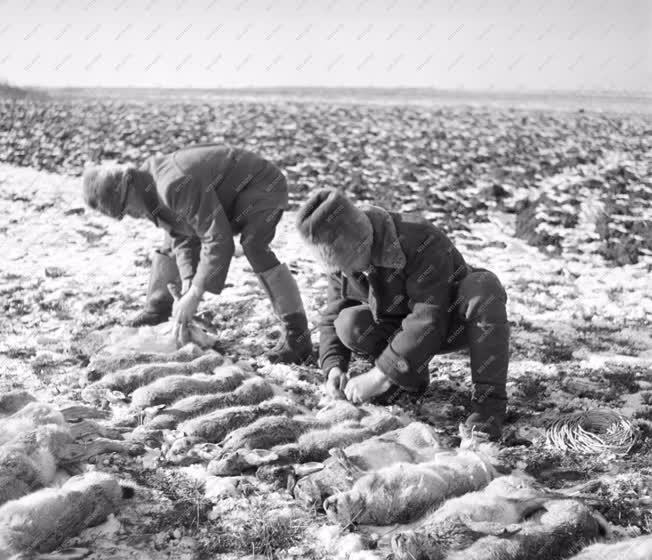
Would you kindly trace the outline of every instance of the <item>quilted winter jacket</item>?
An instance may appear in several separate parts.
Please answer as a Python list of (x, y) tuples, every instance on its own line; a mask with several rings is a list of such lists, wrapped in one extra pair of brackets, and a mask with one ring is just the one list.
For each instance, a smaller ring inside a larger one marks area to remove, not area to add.
[[(278, 168), (258, 155), (245, 150), (217, 144), (191, 146), (166, 155), (150, 157), (141, 168), (152, 175), (158, 196), (158, 205), (151, 210), (152, 219), (157, 226), (166, 229), (170, 235), (181, 279), (190, 279), (199, 289), (218, 294), (223, 289), (234, 248), (233, 236), (241, 231), (249, 215), (259, 210), (287, 209), (288, 197), (286, 180)], [(195, 273), (192, 260), (193, 247), (201, 245), (200, 259)]]
[(471, 269), (443, 231), (429, 223), (386, 211), (377, 207), (369, 207), (365, 212), (372, 222), (374, 234), (371, 258), (372, 267), (366, 275), (358, 274), (348, 278), (338, 271), (329, 275), (327, 308), (320, 323), (320, 365), (325, 374), (333, 367), (340, 367), (344, 372), (348, 367), (351, 352), (340, 340), (333, 324), (340, 312), (347, 307), (367, 303), (377, 323), (385, 319), (402, 320), (401, 327), (376, 361), (376, 366), (396, 384), (407, 390), (416, 392), (424, 389), (429, 382), (428, 363), (444, 343), (450, 320), (451, 304), (459, 282)]

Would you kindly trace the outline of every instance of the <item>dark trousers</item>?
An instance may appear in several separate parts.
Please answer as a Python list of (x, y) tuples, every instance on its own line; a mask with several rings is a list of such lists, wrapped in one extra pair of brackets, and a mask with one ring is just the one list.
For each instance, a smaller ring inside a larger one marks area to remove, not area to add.
[[(280, 264), (280, 262), (270, 247), (272, 241), (275, 235), (276, 228), (283, 214), (283, 209), (258, 210), (248, 213), (244, 212), (235, 217), (233, 225), (234, 231), (240, 233), (240, 244), (254, 272), (259, 273), (269, 270)], [(169, 257), (174, 258), (172, 247), (172, 241), (169, 234), (165, 232), (163, 242), (159, 252)], [(195, 270), (199, 259), (201, 244), (198, 238), (193, 253), (193, 266)]]
[[(476, 269), (461, 280), (457, 287), (454, 300), (449, 307), (449, 329), (443, 344), (433, 355), (446, 353), (466, 348), (470, 352), (472, 380), (475, 395), (490, 393), (495, 398), (506, 399), (505, 387), (507, 374), (509, 329), (506, 312), (506, 293), (498, 278), (489, 271)], [(354, 352), (369, 356), (373, 359), (378, 357), (401, 327), (402, 316), (375, 322), (368, 305), (363, 304), (343, 309), (333, 323), (341, 342)]]
[[(241, 224), (233, 223), (234, 231), (240, 233), (240, 243), (247, 258), (255, 273), (259, 274), (273, 269), (281, 263), (269, 246), (274, 237), (276, 227), (283, 213), (282, 209), (257, 210), (248, 215), (242, 214)], [(171, 312), (173, 304), (173, 299), (167, 288), (168, 283), (180, 285), (180, 276), (172, 246), (172, 240), (166, 230), (162, 245), (156, 252), (160, 254), (153, 256), (153, 260), (147, 296), (146, 309), (153, 312)], [(200, 258), (201, 242), (197, 237), (193, 246), (193, 268), (195, 272)]]

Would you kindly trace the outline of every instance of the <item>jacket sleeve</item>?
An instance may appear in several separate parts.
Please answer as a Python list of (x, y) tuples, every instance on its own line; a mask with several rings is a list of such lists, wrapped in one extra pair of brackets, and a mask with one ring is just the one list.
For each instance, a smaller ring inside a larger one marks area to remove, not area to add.
[(327, 307), (322, 316), (320, 324), (319, 363), (322, 370), (325, 375), (334, 367), (339, 367), (343, 372), (348, 369), (351, 353), (350, 349), (344, 345), (338, 336), (334, 325), (334, 321), (342, 310), (358, 303), (354, 300), (344, 298), (341, 294), (342, 280), (336, 272), (329, 275), (328, 284)]
[(416, 392), (424, 390), (429, 382), (428, 363), (444, 343), (448, 328), (448, 309), (450, 304), (454, 281), (453, 263), (447, 245), (432, 237), (420, 245), (406, 268), (406, 291), (411, 303), (411, 312), (403, 319), (401, 328), (393, 339), (376, 361), (376, 365), (390, 380), (406, 390)]
[[(231, 260), (234, 253), (233, 235), (230, 223), (213, 187), (209, 185), (205, 187), (196, 184), (188, 175), (168, 186), (165, 203), (194, 229), (195, 237), (185, 237), (177, 234), (172, 236), (175, 253), (182, 278), (194, 277), (192, 283), (200, 290), (219, 294), (223, 289)], [(198, 242), (202, 244), (196, 273), (192, 276), (192, 246)]]
[(179, 270), (181, 280), (192, 280), (195, 274), (194, 261), (194, 255), (198, 253), (197, 247), (201, 245), (201, 240), (197, 237), (188, 237), (180, 234), (174, 231), (168, 231), (169, 235), (172, 241), (172, 247), (175, 257), (177, 266)]

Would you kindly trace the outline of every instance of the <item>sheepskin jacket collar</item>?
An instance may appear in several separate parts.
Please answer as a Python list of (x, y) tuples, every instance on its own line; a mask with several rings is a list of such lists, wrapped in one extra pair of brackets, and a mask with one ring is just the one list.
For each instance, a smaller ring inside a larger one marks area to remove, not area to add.
[(371, 264), (378, 267), (386, 268), (403, 269), (406, 265), (407, 260), (405, 254), (402, 249), (396, 226), (393, 217), (388, 211), (380, 207), (370, 205), (362, 209), (362, 210), (371, 222), (373, 229), (373, 241), (371, 249)]

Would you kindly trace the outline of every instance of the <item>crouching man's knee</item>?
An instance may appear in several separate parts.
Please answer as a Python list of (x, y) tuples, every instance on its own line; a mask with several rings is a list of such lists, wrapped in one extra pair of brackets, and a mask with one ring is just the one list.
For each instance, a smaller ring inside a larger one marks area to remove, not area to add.
[(496, 275), (488, 271), (479, 271), (471, 273), (461, 281), (458, 289), (457, 298), (465, 319), (469, 321), (479, 321), (491, 323), (507, 323), (506, 304), (507, 296), (502, 284)]
[(340, 312), (334, 322), (334, 326), (339, 339), (347, 347), (355, 352), (365, 354), (374, 354), (376, 343), (374, 335), (375, 325), (370, 310), (366, 305), (352, 307), (346, 308)]

